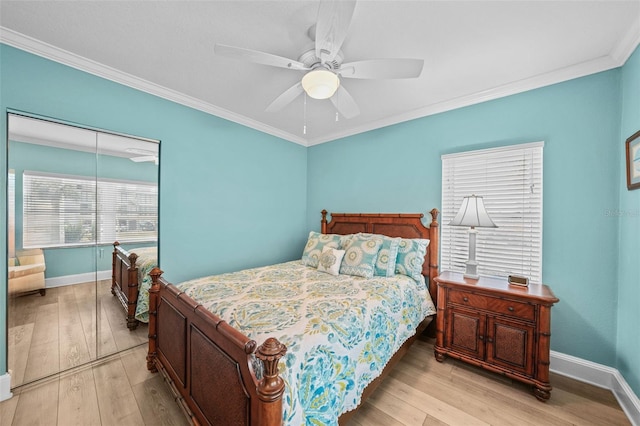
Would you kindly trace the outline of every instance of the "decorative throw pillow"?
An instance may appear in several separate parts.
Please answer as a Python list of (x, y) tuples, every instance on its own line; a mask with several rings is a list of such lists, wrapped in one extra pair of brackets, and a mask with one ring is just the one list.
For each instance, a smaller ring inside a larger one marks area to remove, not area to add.
[(395, 272), (401, 274), (408, 276), (419, 282), (424, 283), (424, 278), (422, 274), (422, 269), (427, 247), (429, 244), (430, 240), (426, 239), (407, 239), (401, 238), (400, 240), (396, 262), (396, 268)]
[(364, 238), (373, 238), (371, 237), (381, 238), (383, 242), (377, 257), (374, 272), (374, 276), (391, 277), (395, 275), (396, 265), (396, 261), (400, 239), (377, 234), (359, 233), (358, 235)]
[(332, 248), (332, 247), (325, 246), (319, 259), (318, 265), (317, 267), (318, 271), (324, 272), (328, 273), (332, 275), (339, 275), (339, 272), (342, 260), (345, 254), (345, 251)]
[(340, 235), (340, 244), (339, 248), (342, 249), (347, 249), (345, 248), (349, 245), (351, 240), (356, 234), (349, 234), (345, 235)]
[(326, 246), (338, 249), (340, 248), (340, 243), (343, 236), (335, 234), (323, 234), (313, 231), (312, 230), (309, 234), (308, 240), (303, 252), (301, 260), (303, 264), (312, 267), (317, 268), (319, 259), (322, 253), (323, 248)]
[(382, 239), (374, 237), (370, 238), (364, 238), (355, 234), (351, 239), (347, 247), (345, 247), (345, 253), (342, 264), (340, 268), (340, 274), (359, 276), (367, 278), (373, 277), (375, 265), (379, 250), (382, 245)]

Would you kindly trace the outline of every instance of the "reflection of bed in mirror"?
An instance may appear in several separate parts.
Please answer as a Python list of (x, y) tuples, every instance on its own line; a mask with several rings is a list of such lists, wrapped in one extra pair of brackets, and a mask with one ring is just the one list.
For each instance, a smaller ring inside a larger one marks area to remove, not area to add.
[[(346, 249), (345, 259), (352, 245), (361, 253), (372, 239), (379, 240), (381, 235), (388, 240), (402, 238), (403, 256), (412, 266), (412, 278), (402, 272), (365, 278), (348, 273), (328, 274), (302, 260), (196, 279), (174, 285), (162, 279), (159, 267), (151, 271), (153, 282), (150, 292), (148, 369), (161, 371), (194, 423), (203, 425), (238, 424), (267, 426), (289, 424), (344, 424), (361, 402), (368, 397), (435, 317), (436, 294), (433, 280), (438, 274), (438, 235), (437, 210), (433, 209), (430, 227), (423, 226), (421, 214), (333, 214), (329, 223), (323, 210), (322, 233)], [(423, 251), (413, 250), (413, 243), (422, 244)], [(358, 235), (359, 244), (352, 241)], [(321, 256), (317, 264), (325, 262)]]
[(131, 331), (137, 328), (139, 322), (148, 322), (148, 291), (151, 285), (150, 271), (157, 266), (157, 247), (145, 247), (126, 250), (116, 241), (114, 245), (112, 268), (112, 280), (111, 291), (120, 301), (127, 315), (127, 326)]

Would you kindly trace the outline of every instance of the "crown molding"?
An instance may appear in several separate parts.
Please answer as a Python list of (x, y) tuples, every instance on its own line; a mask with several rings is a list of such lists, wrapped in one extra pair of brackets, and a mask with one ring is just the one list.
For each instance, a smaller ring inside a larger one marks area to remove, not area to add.
[[(341, 133), (334, 133), (322, 138), (311, 140), (308, 145), (311, 146), (354, 135), (359, 133), (400, 123), (489, 101), (547, 86), (622, 66), (624, 62), (617, 61), (611, 56), (607, 55), (599, 58), (528, 78), (449, 100), (433, 104), (399, 115), (372, 122), (358, 128), (353, 128)], [(625, 60), (633, 53), (633, 48), (630, 53), (626, 55)]]
[(626, 34), (612, 50), (610, 54), (591, 60), (553, 71), (492, 88), (479, 92), (426, 106), (407, 113), (369, 123), (365, 125), (342, 132), (333, 133), (322, 138), (313, 139), (308, 142), (308, 146), (315, 145), (343, 138), (368, 131), (464, 107), (536, 89), (623, 66), (629, 58), (640, 45), (640, 21), (639, 24), (629, 28)]
[(625, 36), (621, 38), (617, 46), (613, 48), (610, 54), (619, 65), (620, 66), (624, 65), (631, 55), (640, 44), (640, 16), (638, 19), (638, 24), (630, 27)]
[(0, 26), (0, 42), (16, 48), (59, 63), (135, 89), (177, 103), (236, 123), (307, 147), (306, 140), (292, 134), (213, 105), (171, 89), (164, 87), (70, 52), (4, 27)]
[(308, 147), (427, 116), (449, 111), (516, 94), (619, 67), (623, 65), (640, 43), (640, 26), (631, 27), (610, 54), (595, 59), (478, 92), (465, 96), (433, 104), (402, 114), (370, 122), (343, 132), (336, 132), (319, 138), (307, 140), (298, 136), (266, 124), (218, 107), (195, 98), (123, 72), (6, 28), (0, 26), (0, 42), (71, 67), (203, 112), (210, 114), (300, 145)]

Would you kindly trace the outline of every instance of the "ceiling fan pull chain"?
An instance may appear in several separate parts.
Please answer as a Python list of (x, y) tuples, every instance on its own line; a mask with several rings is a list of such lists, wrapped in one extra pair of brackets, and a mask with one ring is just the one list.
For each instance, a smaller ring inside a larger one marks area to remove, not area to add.
[(306, 121), (307, 103), (307, 95), (305, 91), (304, 96), (303, 117), (303, 134), (306, 135)]

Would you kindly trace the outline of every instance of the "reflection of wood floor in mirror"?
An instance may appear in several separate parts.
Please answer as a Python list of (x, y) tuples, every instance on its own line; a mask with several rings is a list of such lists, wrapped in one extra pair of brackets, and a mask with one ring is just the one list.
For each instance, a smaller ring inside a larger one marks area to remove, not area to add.
[(146, 362), (147, 346), (142, 345), (34, 383), (18, 388), (11, 399), (0, 402), (0, 426), (65, 426), (76, 425), (80, 426), (97, 425), (109, 426), (126, 425), (170, 425), (187, 426), (189, 422), (172, 395), (161, 374), (153, 374), (146, 370)]
[[(8, 360), (9, 368), (12, 372), (12, 388), (86, 363), (99, 357), (103, 357), (147, 342), (147, 325), (141, 323), (133, 332), (127, 328), (125, 311), (117, 298), (112, 295), (110, 290), (111, 280), (98, 281), (97, 287), (94, 282), (47, 289), (46, 295), (42, 297), (39, 293), (10, 298), (9, 303), (8, 328)], [(96, 310), (101, 313), (96, 317)]]

